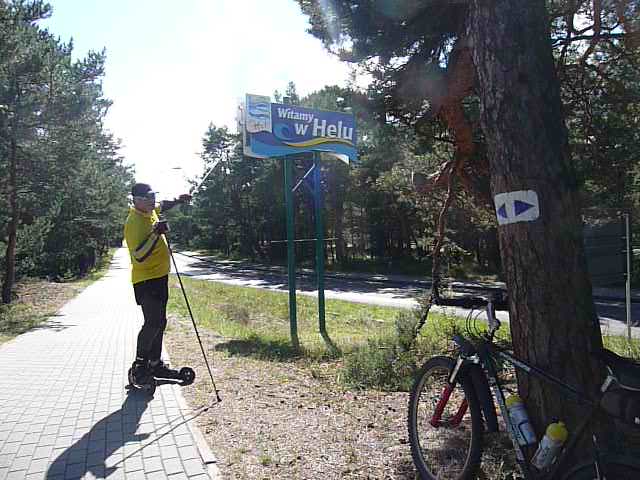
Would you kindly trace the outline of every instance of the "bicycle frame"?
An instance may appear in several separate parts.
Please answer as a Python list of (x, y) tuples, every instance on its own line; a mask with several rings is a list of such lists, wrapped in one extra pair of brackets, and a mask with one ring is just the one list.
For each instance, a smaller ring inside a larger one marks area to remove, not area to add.
[[(526, 459), (524, 450), (518, 441), (520, 433), (512, 423), (507, 410), (505, 397), (498, 378), (497, 370), (494, 360), (499, 359), (529, 374), (555, 386), (577, 402), (588, 405), (590, 410), (578, 427), (575, 433), (564, 448), (561, 454), (550, 470), (544, 472), (544, 478), (553, 478), (565, 457), (569, 454), (598, 409), (598, 404), (589, 398), (582, 392), (565, 383), (556, 377), (537, 367), (531, 365), (492, 343), (493, 334), (491, 333), (476, 345), (476, 352), (468, 355), (461, 351), (458, 357), (456, 364), (450, 375), (450, 382), (455, 382), (455, 378), (462, 367), (465, 363), (480, 364), (487, 378), (491, 392), (496, 400), (515, 450), (517, 461), (526, 480), (540, 478), (541, 473), (532, 469)], [(598, 473), (602, 471), (599, 460), (596, 437), (592, 437), (596, 448), (595, 462)]]
[[(598, 404), (590, 399), (582, 392), (565, 383), (556, 377), (537, 367), (533, 366), (495, 345), (486, 339), (482, 344), (480, 357), (483, 368), (487, 376), (491, 390), (498, 402), (503, 419), (508, 429), (516, 454), (517, 460), (526, 479), (534, 478), (538, 475), (537, 470), (534, 477), (530, 464), (526, 461), (523, 448), (518, 442), (519, 433), (511, 421), (506, 406), (505, 398), (497, 377), (497, 371), (492, 359), (498, 358), (525, 372), (530, 375), (553, 385), (571, 398), (577, 403), (585, 404), (589, 407), (589, 411), (579, 425), (571, 439), (563, 449), (562, 453), (547, 474), (549, 478), (553, 478), (563, 460), (573, 449), (593, 417), (598, 408)], [(596, 447), (596, 460), (599, 471), (598, 455)]]

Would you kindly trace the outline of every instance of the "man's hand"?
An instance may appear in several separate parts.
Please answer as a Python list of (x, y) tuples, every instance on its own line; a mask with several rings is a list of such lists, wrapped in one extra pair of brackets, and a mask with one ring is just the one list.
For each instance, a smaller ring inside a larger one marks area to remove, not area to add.
[(154, 226), (154, 232), (158, 234), (159, 235), (169, 232), (169, 226), (167, 221), (166, 220), (162, 220), (157, 222)]
[(189, 204), (192, 198), (191, 194), (183, 194), (178, 197), (171, 200), (165, 200), (161, 202), (161, 212), (166, 212), (174, 207), (179, 204)]

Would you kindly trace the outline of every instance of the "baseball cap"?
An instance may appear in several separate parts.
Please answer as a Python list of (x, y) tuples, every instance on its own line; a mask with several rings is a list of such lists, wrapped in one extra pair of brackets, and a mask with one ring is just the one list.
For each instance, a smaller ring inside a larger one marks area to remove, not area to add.
[(132, 197), (139, 197), (144, 196), (150, 193), (155, 193), (152, 189), (150, 185), (145, 183), (135, 183), (132, 188), (131, 193)]

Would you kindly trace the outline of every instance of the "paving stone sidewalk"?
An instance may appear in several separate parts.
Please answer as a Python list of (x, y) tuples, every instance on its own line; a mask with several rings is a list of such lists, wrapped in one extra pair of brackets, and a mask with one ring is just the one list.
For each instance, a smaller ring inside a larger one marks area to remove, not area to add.
[(134, 300), (129, 280), (129, 260), (125, 249), (119, 249), (107, 275), (87, 288), (45, 324), (0, 347), (0, 479), (44, 479), (48, 480), (108, 478), (113, 479), (182, 479), (207, 480), (216, 478), (212, 457), (193, 422), (178, 425), (192, 413), (187, 409), (178, 384), (160, 384), (152, 400), (139, 392), (128, 393), (125, 389), (127, 371), (134, 357), (136, 335), (142, 323), (142, 315)]

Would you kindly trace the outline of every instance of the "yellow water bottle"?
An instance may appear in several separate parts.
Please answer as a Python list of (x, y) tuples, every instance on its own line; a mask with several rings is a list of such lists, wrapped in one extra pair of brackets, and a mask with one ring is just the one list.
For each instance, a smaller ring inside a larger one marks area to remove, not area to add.
[(510, 419), (515, 428), (517, 441), (522, 446), (532, 445), (536, 443), (536, 436), (530, 421), (524, 404), (521, 398), (517, 395), (511, 395), (506, 400), (506, 404)]
[(544, 470), (554, 463), (562, 447), (568, 436), (568, 432), (564, 423), (559, 421), (551, 424), (547, 427), (545, 435), (541, 441), (531, 461), (532, 464), (539, 470)]

